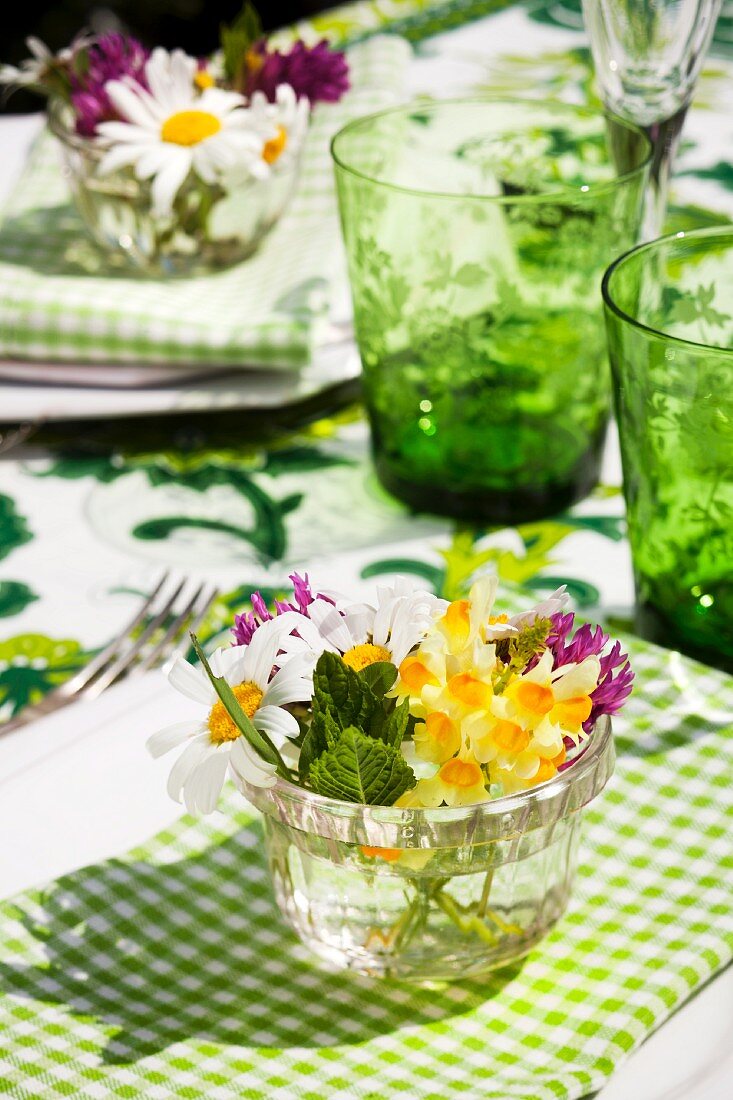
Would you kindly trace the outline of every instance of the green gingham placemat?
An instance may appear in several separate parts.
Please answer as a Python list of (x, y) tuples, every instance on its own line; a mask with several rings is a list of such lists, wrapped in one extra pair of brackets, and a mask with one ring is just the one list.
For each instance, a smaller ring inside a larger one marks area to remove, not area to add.
[(293, 204), (255, 257), (226, 271), (195, 278), (169, 281), (88, 274), (100, 262), (70, 201), (53, 139), (46, 137), (38, 143), (25, 174), (6, 207), (0, 235), (0, 356), (80, 362), (132, 361), (224, 365), (299, 365), (307, 362), (329, 311), (334, 292), (343, 295), (338, 222), (328, 138), (349, 118), (401, 100), (411, 47), (397, 36), (379, 36), (355, 46), (348, 52), (353, 88), (341, 103), (317, 108), (308, 138), (300, 182)]
[(733, 952), (730, 823), (733, 807), (733, 681), (728, 677), (641, 642), (630, 646), (637, 688), (617, 728), (622, 756), (610, 786), (588, 811), (577, 884), (569, 912), (557, 928), (520, 966), (435, 991), (321, 971), (281, 923), (271, 895), (258, 820), (244, 812), (198, 822), (186, 817), (128, 856), (78, 871), (0, 907), (3, 950), (0, 968), (0, 1074), (4, 1096), (27, 1099), (44, 1097), (255, 1098), (298, 1100), (351, 1097), (361, 1100), (441, 1100), (454, 1095), (485, 1100), (554, 1100), (577, 1097), (601, 1087), (622, 1059), (708, 978), (729, 961)]

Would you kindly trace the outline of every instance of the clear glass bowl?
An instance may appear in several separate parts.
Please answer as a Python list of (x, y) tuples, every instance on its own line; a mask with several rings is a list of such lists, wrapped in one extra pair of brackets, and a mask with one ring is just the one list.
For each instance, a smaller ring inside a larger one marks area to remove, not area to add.
[(111, 266), (135, 269), (149, 276), (191, 275), (230, 266), (249, 257), (281, 217), (295, 190), (300, 173), (300, 155), (293, 155), (274, 165), (268, 179), (239, 181), (226, 190), (218, 184), (209, 184), (191, 174), (176, 195), (172, 214), (165, 217), (153, 216), (150, 181), (137, 179), (130, 167), (100, 178), (98, 169), (103, 153), (93, 140), (78, 136), (62, 106), (49, 105), (48, 124), (61, 150), (62, 170), (69, 183), (75, 206), (91, 237), (104, 252)]
[(470, 807), (427, 810), (357, 805), (323, 798), (281, 780), (269, 791), (244, 785), (245, 796), (263, 813), (266, 848), (277, 901), (282, 914), (306, 946), (331, 965), (370, 975), (416, 981), (456, 980), (510, 963), (526, 954), (554, 926), (566, 908), (573, 883), (582, 809), (602, 790), (611, 775), (615, 757), (610, 719), (600, 719), (582, 754), (561, 774), (532, 790)]

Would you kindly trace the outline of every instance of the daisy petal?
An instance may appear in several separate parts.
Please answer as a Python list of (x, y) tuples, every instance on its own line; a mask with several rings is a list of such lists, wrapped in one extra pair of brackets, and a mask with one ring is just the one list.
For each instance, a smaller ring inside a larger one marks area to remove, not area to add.
[(191, 740), (189, 744), (174, 765), (169, 776), (167, 787), (168, 794), (176, 802), (181, 802), (181, 794), (188, 779), (192, 772), (212, 748), (207, 733)]
[(184, 785), (184, 800), (189, 813), (209, 814), (214, 810), (220, 796), (226, 775), (230, 753), (223, 748), (212, 750), (194, 769)]
[(146, 748), (152, 757), (156, 759), (182, 743), (187, 739), (203, 732), (205, 728), (201, 723), (187, 721), (168, 726), (151, 735), (146, 742)]
[(216, 700), (215, 692), (206, 678), (203, 670), (195, 668), (179, 656), (175, 660), (168, 674), (168, 681), (177, 691), (197, 702), (210, 707)]
[(230, 765), (237, 776), (254, 786), (265, 787), (273, 786), (277, 780), (275, 767), (258, 756), (244, 738), (240, 738), (232, 744), (230, 755)]
[(130, 144), (118, 144), (106, 152), (99, 164), (97, 171), (100, 176), (104, 176), (135, 163), (138, 158), (145, 154), (146, 150), (145, 146)]
[(177, 146), (170, 146), (171, 151), (168, 162), (163, 170), (154, 177), (152, 187), (153, 209), (156, 214), (163, 216), (170, 214), (174, 197), (190, 171), (192, 160), (190, 150)]
[(276, 705), (264, 705), (259, 708), (255, 715), (253, 720), (256, 727), (277, 738), (284, 738), (290, 736), (297, 736), (299, 729), (298, 723), (294, 716), (289, 712)]

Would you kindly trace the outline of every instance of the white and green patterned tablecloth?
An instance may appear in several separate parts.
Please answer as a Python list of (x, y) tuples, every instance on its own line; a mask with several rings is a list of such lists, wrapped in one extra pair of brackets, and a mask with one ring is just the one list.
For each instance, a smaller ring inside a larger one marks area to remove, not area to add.
[[(274, 916), (256, 820), (244, 815), (201, 823), (187, 818), (128, 856), (85, 869), (3, 904), (0, 928), (0, 1094), (23, 1100), (50, 1097), (252, 1098), (380, 1100), (393, 1097), (570, 1100), (602, 1085), (619, 1061), (733, 955), (730, 841), (733, 781), (733, 681), (637, 642), (632, 651), (639, 687), (618, 725), (620, 760), (614, 784), (591, 811), (577, 893), (566, 920), (520, 969), (429, 993), (352, 977), (336, 979), (317, 969)], [(581, 505), (551, 520), (503, 530), (476, 529), (409, 515), (379, 489), (367, 458), (366, 428), (356, 410), (244, 447), (237, 424), (171, 428), (169, 450), (160, 450), (160, 435), (140, 422), (131, 441), (109, 452), (80, 443), (47, 453), (21, 452), (0, 462), (0, 718), (8, 716), (70, 675), (125, 622), (163, 564), (219, 582), (223, 593), (206, 628), (214, 633), (255, 586), (274, 596), (295, 567), (365, 595), (379, 576), (401, 571), (452, 597), (483, 567), (496, 568), (510, 602), (517, 586), (538, 594), (566, 582), (580, 612), (627, 626), (632, 594), (617, 462), (610, 456), (602, 485)], [(409, 79), (416, 93), (438, 78), (445, 93), (471, 86), (583, 99), (591, 95), (589, 61), (575, 4), (420, 3), (416, 0), (377, 0), (317, 19), (315, 29), (353, 38), (393, 25), (417, 48)], [(733, 66), (718, 52), (708, 63), (686, 132), (673, 219), (680, 226), (728, 219), (733, 206), (726, 93), (733, 85)]]

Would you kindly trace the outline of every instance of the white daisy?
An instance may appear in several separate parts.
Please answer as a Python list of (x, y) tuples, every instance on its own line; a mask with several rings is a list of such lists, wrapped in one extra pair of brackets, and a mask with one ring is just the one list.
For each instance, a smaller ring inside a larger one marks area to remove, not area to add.
[(0, 66), (0, 84), (12, 84), (16, 86), (35, 86), (43, 84), (45, 76), (56, 66), (68, 64), (74, 52), (86, 46), (91, 40), (86, 36), (80, 36), (68, 47), (55, 54), (37, 37), (31, 36), (26, 39), (26, 44), (32, 56), (22, 62), (19, 67), (8, 65)]
[(109, 147), (99, 166), (99, 174), (106, 175), (126, 166), (133, 166), (138, 179), (152, 179), (153, 210), (159, 217), (169, 214), (177, 191), (192, 171), (206, 182), (213, 183), (232, 170), (245, 171), (252, 176), (266, 176), (269, 169), (262, 156), (263, 141), (277, 137), (277, 129), (273, 123), (264, 133), (241, 95), (212, 86), (200, 90), (196, 85), (197, 61), (178, 49), (172, 52), (157, 47), (144, 67), (149, 91), (130, 78), (109, 82), (104, 86), (115, 108), (123, 120), (100, 123), (96, 131)]
[[(201, 718), (166, 727), (148, 739), (147, 748), (155, 758), (184, 743), (186, 747), (174, 765), (168, 781), (168, 794), (177, 801), (183, 800), (189, 813), (209, 813), (215, 808), (229, 768), (235, 778), (255, 786), (270, 787), (276, 782), (276, 767), (260, 757), (236, 726), (216, 694), (204, 670), (178, 658), (170, 670), (169, 681), (178, 691), (204, 706), (205, 711)], [(302, 645), (280, 668), (273, 674), (274, 663), (284, 637), (301, 617), (296, 613), (286, 613), (264, 624), (258, 629), (249, 645), (217, 650), (210, 662), (213, 674), (223, 676), (232, 688), (242, 708), (258, 730), (267, 734), (278, 749), (289, 746), (288, 738), (299, 733), (298, 721), (285, 707), (288, 703), (309, 700), (312, 693), (313, 654)]]
[[(262, 158), (268, 166), (278, 164), (278, 169), (286, 167), (299, 154), (308, 126), (310, 104), (306, 97), (298, 98), (293, 88), (289, 85), (278, 85), (275, 102), (271, 103), (261, 91), (254, 92), (249, 103), (254, 125), (263, 137)], [(268, 136), (274, 128), (274, 136)]]
[(415, 591), (406, 579), (398, 577), (393, 586), (377, 588), (377, 607), (366, 604), (334, 605), (318, 597), (308, 608), (308, 619), (298, 627), (299, 638), (319, 654), (325, 650), (339, 653), (350, 667), (360, 670), (374, 663), (387, 661), (399, 665), (408, 653), (422, 641), (436, 617), (444, 611), (446, 603), (427, 591)]

